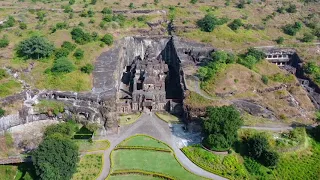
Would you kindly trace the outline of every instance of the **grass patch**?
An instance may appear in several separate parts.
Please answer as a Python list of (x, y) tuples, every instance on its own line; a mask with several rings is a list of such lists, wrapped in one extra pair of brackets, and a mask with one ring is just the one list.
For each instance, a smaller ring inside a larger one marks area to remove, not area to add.
[(129, 175), (121, 175), (111, 176), (107, 179), (110, 180), (162, 180), (162, 178), (158, 178), (149, 176), (138, 175), (133, 174)]
[(119, 124), (122, 125), (128, 125), (133, 123), (138, 120), (141, 114), (142, 113), (137, 113), (133, 114), (125, 115), (119, 117)]
[(89, 141), (83, 140), (77, 140), (75, 141), (78, 146), (79, 146), (79, 151), (82, 152), (88, 152), (101, 150), (105, 150), (109, 148), (110, 146), (110, 142), (107, 140), (103, 140), (93, 141), (91, 144)]
[(89, 155), (86, 155), (82, 157), (81, 158), (77, 168), (77, 172), (73, 175), (72, 180), (87, 180), (96, 179), (99, 175), (103, 165), (103, 155), (101, 154), (93, 154)]
[(156, 115), (157, 117), (168, 123), (178, 123), (180, 122), (179, 118), (175, 116), (168, 113), (161, 113), (157, 112)]
[(184, 147), (182, 150), (187, 157), (196, 164), (206, 170), (213, 173), (232, 179), (246, 179), (248, 178), (248, 174), (244, 166), (243, 165), (242, 158), (237, 155), (238, 154), (233, 154), (225, 156), (219, 155), (214, 154), (203, 149), (202, 147), (198, 146), (187, 146), (189, 147)]
[(143, 135), (137, 135), (129, 138), (120, 143), (119, 146), (137, 146), (150, 147), (159, 148), (170, 149), (166, 144), (162, 143), (162, 142), (150, 137)]
[(139, 170), (158, 172), (179, 179), (183, 179), (187, 180), (188, 179), (192, 180), (197, 179), (202, 179), (199, 176), (192, 174), (184, 169), (177, 161), (172, 154), (161, 152), (141, 150), (117, 150), (112, 153), (113, 167), (111, 172), (116, 170), (133, 169), (141, 169)]
[(15, 93), (20, 91), (21, 89), (21, 84), (13, 80), (9, 80), (5, 82), (1, 82), (0, 85), (0, 97), (4, 97), (12, 95)]

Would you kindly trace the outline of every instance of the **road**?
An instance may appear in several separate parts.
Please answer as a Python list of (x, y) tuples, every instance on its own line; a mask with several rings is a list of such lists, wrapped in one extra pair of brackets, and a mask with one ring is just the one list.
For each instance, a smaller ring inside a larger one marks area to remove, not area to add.
[(117, 135), (108, 136), (107, 138), (110, 142), (110, 148), (104, 151), (104, 162), (102, 172), (97, 179), (100, 180), (105, 180), (108, 175), (110, 171), (110, 154), (113, 149), (121, 142), (125, 139), (136, 134), (146, 134), (156, 138), (166, 143), (171, 146), (174, 151), (179, 162), (187, 169), (195, 174), (211, 179), (221, 180), (225, 180), (225, 178), (211, 173), (202, 169), (191, 162), (176, 145), (173, 140), (172, 133), (170, 128), (168, 124), (159, 119), (153, 114), (144, 114), (135, 123), (127, 127), (122, 127), (121, 132)]

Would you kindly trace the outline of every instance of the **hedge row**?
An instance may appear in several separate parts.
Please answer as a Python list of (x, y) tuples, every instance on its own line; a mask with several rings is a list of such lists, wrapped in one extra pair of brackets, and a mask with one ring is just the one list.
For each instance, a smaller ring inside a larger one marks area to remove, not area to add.
[(159, 148), (152, 147), (136, 146), (120, 146), (113, 149), (115, 150), (119, 150), (123, 149), (130, 150), (144, 150), (155, 151), (166, 152), (171, 153), (172, 151), (167, 149)]
[(150, 176), (163, 179), (168, 180), (175, 180), (175, 178), (173, 178), (164, 174), (163, 174), (156, 172), (150, 171), (146, 171), (138, 169), (130, 169), (128, 170), (117, 170), (112, 173), (111, 176), (123, 175), (136, 174), (146, 176)]

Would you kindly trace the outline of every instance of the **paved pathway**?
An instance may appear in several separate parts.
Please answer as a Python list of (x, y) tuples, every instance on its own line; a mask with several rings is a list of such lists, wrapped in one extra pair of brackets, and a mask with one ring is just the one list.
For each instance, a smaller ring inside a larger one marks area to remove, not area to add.
[(173, 140), (171, 129), (168, 124), (159, 119), (153, 114), (143, 114), (140, 119), (133, 124), (127, 127), (123, 127), (119, 130), (124, 132), (121, 132), (117, 135), (109, 136), (107, 139), (111, 142), (110, 148), (104, 151), (104, 160), (103, 169), (101, 174), (98, 180), (104, 180), (109, 173), (110, 169), (110, 153), (115, 147), (117, 145), (125, 139), (133, 135), (138, 134), (146, 134), (156, 138), (166, 143), (172, 147), (177, 158), (185, 168), (198, 175), (213, 179), (221, 180), (225, 180), (225, 178), (219, 176), (206, 171), (197, 166), (190, 161), (181, 151), (176, 145)]

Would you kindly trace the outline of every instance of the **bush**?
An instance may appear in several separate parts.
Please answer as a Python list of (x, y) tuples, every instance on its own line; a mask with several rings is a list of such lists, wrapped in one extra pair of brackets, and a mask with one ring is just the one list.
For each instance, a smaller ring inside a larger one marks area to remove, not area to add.
[(71, 30), (72, 39), (76, 41), (75, 42), (82, 45), (87, 43), (93, 40), (92, 39), (92, 38), (90, 34), (84, 31), (79, 27), (74, 27), (76, 28), (73, 28), (72, 32)]
[(97, 1), (98, 0), (91, 0), (91, 3), (89, 4), (95, 5)]
[(300, 31), (301, 27), (302, 29), (302, 24), (300, 22), (296, 22), (296, 23), (292, 25), (293, 24), (289, 24), (283, 27), (283, 29), (284, 33), (292, 36), (296, 35), (297, 32)]
[(131, 9), (134, 9), (135, 7), (133, 3), (131, 2), (128, 7)]
[(106, 7), (100, 12), (103, 14), (112, 14), (112, 12), (113, 14), (112, 9)]
[(261, 157), (263, 153), (269, 149), (269, 144), (267, 139), (265, 135), (263, 134), (257, 134), (247, 140), (246, 144), (246, 148), (248, 155), (249, 156), (257, 160)]
[(238, 30), (242, 25), (243, 27), (243, 24), (240, 19), (236, 19), (228, 25), (229, 28), (233, 30)]
[(34, 59), (38, 59), (50, 56), (53, 53), (54, 49), (54, 45), (46, 39), (42, 37), (38, 36), (34, 36), (21, 42), (19, 44), (17, 48), (18, 54), (21, 56)]
[(190, 0), (191, 5), (192, 4), (195, 4), (199, 1), (197, 0)]
[(103, 36), (101, 40), (103, 42), (109, 46), (113, 44), (113, 36), (111, 34), (107, 34)]
[(208, 107), (206, 113), (206, 117), (203, 124), (203, 131), (204, 135), (203, 144), (207, 147), (211, 149), (223, 150), (227, 149), (236, 141), (237, 137), (237, 131), (241, 126), (243, 122), (238, 111), (234, 107), (230, 106), (224, 106), (220, 107)]
[(268, 167), (272, 167), (276, 166), (279, 161), (279, 155), (278, 153), (274, 151), (271, 151), (267, 150), (269, 151), (264, 151), (261, 158), (261, 163), (264, 165)]
[(264, 52), (261, 51), (251, 47), (252, 48), (248, 48), (247, 53), (244, 55), (249, 56), (251, 56), (256, 57), (254, 58), (258, 61), (265, 59), (265, 55), (266, 56)]
[(55, 60), (52, 69), (51, 67), (51, 72), (56, 73), (69, 73), (76, 69), (75, 68), (73, 64), (70, 60), (65, 57), (61, 57), (61, 58)]
[(0, 118), (5, 115), (5, 110), (0, 107)]
[(285, 10), (289, 13), (296, 13), (297, 12), (296, 5), (292, 4), (290, 4), (288, 8)]
[(76, 44), (74, 44), (68, 41), (64, 41), (61, 46), (61, 47), (66, 49), (71, 52), (72, 51), (76, 48)]
[(84, 51), (83, 50), (78, 48), (78, 50), (77, 48), (73, 55), (75, 58), (79, 60), (83, 58), (84, 56)]
[(303, 42), (312, 42), (315, 38), (315, 36), (313, 34), (309, 33), (304, 33), (304, 35), (302, 39), (300, 40)]
[(278, 13), (284, 14), (286, 10), (284, 7), (278, 7), (277, 10)]
[(238, 63), (241, 64), (250, 69), (252, 69), (257, 62), (258, 62), (256, 58), (254, 56), (249, 55), (249, 56), (244, 57), (246, 58), (240, 58)]
[(19, 28), (23, 30), (27, 29), (27, 24), (23, 22), (20, 22), (19, 24)]
[(0, 69), (0, 80), (4, 78), (8, 77), (8, 75), (5, 69)]
[(44, 21), (45, 16), (46, 18), (46, 12), (41, 10), (42, 11), (37, 11), (37, 19), (38, 17), (39, 21), (43, 22), (41, 21)]
[(64, 13), (72, 13), (73, 11), (73, 10), (70, 5), (68, 5), (64, 6), (63, 10), (64, 8)]
[(82, 66), (80, 70), (81, 70), (81, 72), (89, 74), (94, 70), (94, 66), (91, 64), (87, 64), (84, 66)]
[(9, 45), (9, 41), (6, 35), (4, 35), (0, 40), (0, 48), (4, 48), (8, 46)]
[(212, 32), (216, 26), (221, 25), (227, 22), (227, 18), (226, 20), (225, 18), (219, 19), (212, 14), (207, 14), (204, 18), (197, 21), (197, 25), (200, 27), (201, 31), (210, 32)]
[(60, 48), (55, 50), (55, 55), (56, 59), (63, 57), (67, 57), (69, 55), (70, 51), (68, 49), (64, 48)]
[(277, 44), (283, 44), (284, 40), (284, 38), (282, 37), (277, 37), (279, 38), (275, 40)]
[(47, 127), (46, 128), (44, 134), (46, 136), (50, 136), (57, 133), (61, 134), (67, 137), (71, 138), (73, 137), (75, 133), (78, 129), (77, 125), (73, 122), (72, 121), (68, 121), (68, 122), (56, 124), (50, 125)]
[(266, 75), (262, 75), (261, 79), (263, 83), (267, 85), (268, 83), (268, 77)]
[(75, 4), (75, 0), (69, 0), (69, 5), (71, 5)]
[(7, 20), (3, 23), (0, 25), (0, 29), (12, 27), (14, 26), (16, 21), (13, 16), (9, 16)]

